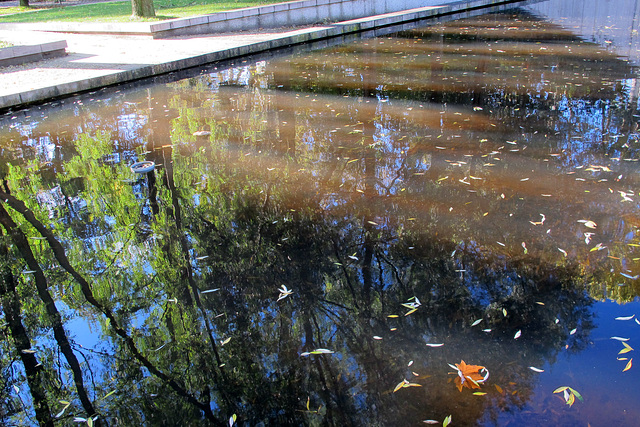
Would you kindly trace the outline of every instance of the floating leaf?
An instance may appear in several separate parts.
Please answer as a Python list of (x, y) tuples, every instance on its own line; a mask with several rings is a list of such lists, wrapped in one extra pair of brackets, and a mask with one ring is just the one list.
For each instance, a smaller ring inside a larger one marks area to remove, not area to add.
[(293, 293), (294, 292), (290, 290), (284, 285), (282, 285), (281, 288), (278, 289), (279, 293), (279, 297), (278, 297), (277, 301), (279, 301), (285, 298)]
[(474, 392), (473, 394), (475, 395), (482, 396), (488, 394), (484, 392)]
[(321, 349), (317, 349), (311, 352), (311, 354), (332, 354), (335, 352), (327, 349), (319, 348)]
[[(627, 353), (631, 351), (632, 351), (632, 350), (628, 348), (623, 348), (625, 349), (620, 350), (618, 354), (618, 355)], [(618, 359), (621, 360), (623, 359)]]
[(471, 324), (472, 327), (477, 325), (482, 322), (483, 319), (479, 319), (475, 321)]
[[(116, 393), (116, 390), (112, 390), (112, 391), (108, 393), (103, 397), (101, 398), (104, 399), (105, 399), (112, 395)], [(61, 402), (62, 404), (62, 401)]]
[(391, 318), (397, 318), (400, 316), (393, 314), (395, 315), (389, 315), (386, 317)]
[(395, 387), (393, 392), (395, 393), (396, 392), (400, 389), (402, 388), (413, 387), (423, 387), (419, 384), (410, 382), (405, 379)]
[(540, 373), (544, 372), (544, 370), (531, 366), (530, 365), (529, 369), (535, 372)]
[(521, 331), (522, 330), (518, 330), (514, 336), (514, 339), (516, 339), (520, 338), (522, 334)]
[(616, 317), (615, 320), (626, 321), (633, 319), (635, 317), (635, 313), (634, 315), (623, 317)]
[(634, 359), (630, 359), (626, 366), (623, 370), (623, 372), (627, 371), (628, 370), (632, 367), (632, 360)]
[(440, 424), (440, 422), (435, 420), (424, 420), (423, 423), (432, 425), (439, 424)]
[(502, 311), (504, 317), (508, 316), (507, 315), (507, 310), (503, 308)]
[(629, 341), (629, 338), (626, 338), (614, 336), (609, 339), (611, 339), (621, 341)]
[(480, 384), (485, 382), (489, 376), (489, 372), (484, 366), (474, 365), (467, 365), (462, 359), (460, 363), (453, 366), (454, 365), (448, 364), (456, 370), (457, 376), (454, 382), (461, 393), (463, 386), (471, 389), (480, 388)]
[(584, 401), (582, 397), (579, 392), (572, 388), (567, 386), (563, 386), (556, 389), (553, 393), (563, 393), (563, 397), (567, 405), (572, 406), (575, 402), (576, 396), (579, 400)]
[(426, 345), (429, 347), (440, 347), (444, 345), (444, 343), (427, 343)]
[(580, 393), (578, 392), (574, 389), (570, 387), (569, 388), (569, 389), (579, 400), (584, 402), (584, 400)]
[(306, 357), (312, 354), (316, 355), (317, 354), (332, 354), (335, 352), (330, 350), (319, 348), (321, 349), (316, 349), (310, 352), (304, 352), (299, 355), (302, 357)]
[(570, 331), (570, 335), (574, 335), (577, 331), (577, 328), (575, 328)]
[(383, 338), (379, 336), (373, 336), (373, 339), (376, 340), (382, 340)]
[(443, 422), (443, 427), (447, 427), (450, 424), (452, 419), (452, 415), (450, 415), (446, 417)]
[(594, 222), (590, 220), (579, 220), (578, 222), (582, 223), (587, 227), (593, 229), (595, 229), (597, 226), (598, 225)]

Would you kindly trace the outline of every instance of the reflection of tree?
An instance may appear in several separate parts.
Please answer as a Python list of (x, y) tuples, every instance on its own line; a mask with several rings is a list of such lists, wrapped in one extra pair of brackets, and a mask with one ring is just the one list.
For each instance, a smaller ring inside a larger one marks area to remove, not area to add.
[[(449, 25), (253, 66), (244, 66), (112, 99), (93, 121), (68, 118), (80, 130), (57, 152), (53, 167), (40, 172), (18, 167), (36, 159), (16, 157), (2, 172), (8, 181), (0, 198), (27, 221), (21, 228), (34, 251), (29, 269), (61, 279), (67, 291), (50, 294), (87, 319), (99, 319), (104, 347), (86, 362), (95, 372), (95, 394), (116, 391), (97, 411), (106, 422), (163, 424), (220, 423), (233, 414), (251, 424), (393, 425), (452, 415), (464, 425), (525, 404), (536, 382), (528, 367), (552, 363), (562, 349), (580, 350), (593, 326), (584, 283), (602, 276), (617, 285), (602, 261), (586, 246), (572, 248), (582, 229), (561, 219), (570, 208), (578, 215), (600, 201), (585, 194), (586, 205), (572, 206), (570, 194), (580, 188), (563, 173), (547, 172), (543, 159), (557, 153), (559, 171), (592, 160), (588, 144), (567, 145), (567, 139), (548, 137), (576, 116), (590, 129), (592, 90), (629, 72), (614, 57), (565, 33), (558, 36), (579, 53), (562, 55), (543, 24), (524, 20), (521, 25), (541, 37), (529, 44), (516, 39), (522, 32), (500, 31), (502, 53), (493, 51), (497, 33), (478, 22), (463, 22), (468, 35)], [(447, 364), (463, 360), (486, 365), (492, 372), (487, 399), (476, 399), (450, 385)], [(143, 156), (159, 165), (151, 175), (134, 179), (126, 164)], [(626, 223), (598, 221), (600, 231), (621, 240), (630, 231)], [(606, 85), (593, 102), (610, 102), (623, 94), (616, 85)], [(575, 68), (589, 65), (602, 71), (592, 83), (574, 75)], [(537, 171), (541, 179), (528, 187), (510, 169)], [(545, 229), (531, 222), (531, 205), (546, 213)], [(554, 54), (531, 60), (532, 46), (552, 48)], [(625, 209), (604, 204), (596, 209), (603, 217)], [(391, 392), (405, 378), (423, 386)], [(401, 305), (417, 297), (421, 304), (412, 315)], [(284, 284), (294, 293), (277, 302), (278, 288)], [(553, 65), (560, 68), (544, 86), (539, 83)], [(606, 123), (615, 123), (621, 112), (610, 107)], [(552, 201), (539, 195), (551, 189), (559, 196)], [(591, 171), (594, 181), (615, 172)], [(611, 244), (621, 257), (633, 249)], [(26, 283), (18, 283), (16, 292), (33, 293)], [(47, 325), (40, 319), (30, 326), (35, 333)], [(336, 353), (300, 355), (321, 348)], [(517, 153), (503, 142), (518, 139)], [(513, 73), (523, 73), (526, 82), (512, 80)], [(611, 180), (612, 192), (626, 184)], [(568, 253), (566, 259), (558, 250), (560, 241)], [(432, 349), (425, 343), (445, 343)], [(463, 48), (470, 58), (459, 58)]]

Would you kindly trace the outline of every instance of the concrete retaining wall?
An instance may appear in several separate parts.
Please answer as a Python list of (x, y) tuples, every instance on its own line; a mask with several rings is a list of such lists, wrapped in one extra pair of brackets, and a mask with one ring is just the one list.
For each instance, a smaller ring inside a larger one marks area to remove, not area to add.
[(63, 40), (40, 44), (16, 46), (0, 49), (0, 67), (15, 65), (19, 65), (28, 62), (33, 62), (49, 58), (66, 55), (67, 42)]
[(324, 24), (395, 12), (428, 6), (444, 5), (457, 2), (457, 0), (304, 0), (257, 7), (247, 8), (186, 19), (177, 19), (165, 21), (149, 25), (154, 38), (187, 35), (218, 33), (265, 28), (287, 27), (316, 24)]

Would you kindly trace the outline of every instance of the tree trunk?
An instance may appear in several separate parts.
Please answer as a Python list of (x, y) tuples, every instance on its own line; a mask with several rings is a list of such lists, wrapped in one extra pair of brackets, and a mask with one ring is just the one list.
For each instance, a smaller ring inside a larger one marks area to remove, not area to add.
[[(155, 17), (155, 11), (154, 7), (153, 0), (132, 0), (132, 17)], [(29, 1), (27, 0), (19, 0), (22, 1)]]

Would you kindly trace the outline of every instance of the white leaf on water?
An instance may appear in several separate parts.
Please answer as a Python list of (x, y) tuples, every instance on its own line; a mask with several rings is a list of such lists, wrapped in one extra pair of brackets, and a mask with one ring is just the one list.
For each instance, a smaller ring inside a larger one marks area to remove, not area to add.
[(615, 320), (618, 320), (625, 321), (631, 320), (635, 317), (635, 313), (634, 315), (623, 317), (616, 317)]
[(590, 220), (579, 220), (578, 222), (582, 223), (587, 227), (593, 229), (595, 229), (597, 226), (598, 225), (594, 222)]
[(490, 330), (492, 329), (483, 329), (482, 331), (487, 333), (492, 331)]
[(479, 319), (475, 321), (471, 324), (472, 327), (477, 325), (482, 322), (483, 319)]
[(514, 336), (514, 339), (516, 339), (520, 338), (522, 334), (521, 331), (522, 330), (518, 330)]
[(627, 341), (629, 341), (629, 338), (626, 338), (614, 336), (609, 339), (611, 339), (624, 342)]
[(313, 354), (332, 354), (335, 352), (334, 351), (326, 349), (320, 348), (318, 349), (316, 349), (310, 352), (305, 352), (300, 355), (301, 356), (305, 357), (310, 355)]
[(544, 372), (544, 370), (531, 366), (530, 365), (529, 369), (535, 372), (540, 373)]
[(382, 337), (378, 336), (373, 336), (373, 339), (376, 340), (382, 340)]
[(216, 289), (211, 289), (203, 291), (201, 291), (201, 294), (203, 294), (215, 292), (220, 290), (220, 288), (214, 288)]
[(427, 343), (426, 345), (429, 347), (440, 347), (444, 345), (444, 343)]
[(575, 328), (570, 331), (570, 335), (574, 335), (577, 331), (577, 328)]

